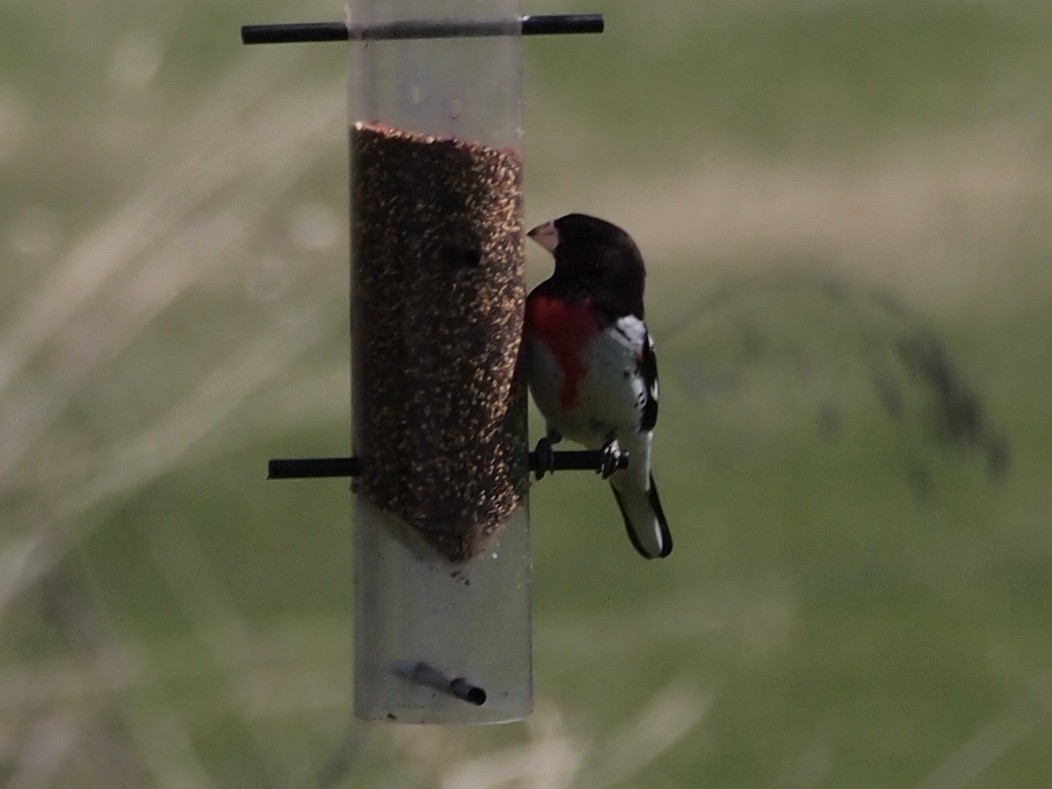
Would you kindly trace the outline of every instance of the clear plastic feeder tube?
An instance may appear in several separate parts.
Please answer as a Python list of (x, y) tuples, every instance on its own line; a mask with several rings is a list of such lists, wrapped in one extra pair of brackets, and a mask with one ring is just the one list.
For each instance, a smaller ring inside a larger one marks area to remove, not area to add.
[(526, 393), (516, 372), (524, 301), (521, 135), (521, 37), (514, 35), (475, 38), (454, 36), (458, 23), (507, 23), (509, 31), (518, 30), (519, 0), (352, 0), (347, 8), (350, 26), (386, 25), (416, 20), (449, 23), (449, 38), (356, 42), (350, 44), (351, 276), (353, 447), (362, 469), (355, 481), (355, 715), (410, 723), (492, 723), (520, 719), (532, 710)]

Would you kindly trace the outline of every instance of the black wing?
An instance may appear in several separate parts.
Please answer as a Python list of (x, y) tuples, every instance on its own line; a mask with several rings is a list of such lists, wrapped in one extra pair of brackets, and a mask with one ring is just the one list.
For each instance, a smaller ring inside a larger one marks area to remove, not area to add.
[(648, 431), (655, 427), (658, 414), (658, 395), (659, 391), (656, 355), (654, 351), (654, 343), (648, 331), (645, 336), (639, 364), (639, 369), (645, 384), (645, 399), (640, 425), (641, 429)]

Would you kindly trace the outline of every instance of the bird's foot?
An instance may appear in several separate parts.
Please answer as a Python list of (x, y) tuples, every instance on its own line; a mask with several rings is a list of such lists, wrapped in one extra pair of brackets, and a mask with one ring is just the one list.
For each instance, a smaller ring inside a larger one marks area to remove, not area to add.
[(535, 472), (535, 479), (540, 481), (546, 473), (554, 473), (555, 467), (555, 454), (553, 448), (555, 444), (562, 440), (562, 436), (556, 431), (549, 430), (548, 434), (537, 442), (534, 454), (536, 459)]
[(607, 479), (620, 469), (627, 466), (628, 458), (628, 453), (620, 448), (620, 446), (616, 438), (610, 438), (603, 446), (601, 450), (601, 463), (596, 471), (605, 479)]

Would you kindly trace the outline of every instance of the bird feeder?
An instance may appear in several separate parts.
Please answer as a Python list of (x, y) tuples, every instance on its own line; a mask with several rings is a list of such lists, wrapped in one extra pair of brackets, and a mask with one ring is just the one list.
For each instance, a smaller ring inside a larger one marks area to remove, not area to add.
[(351, 476), (354, 495), (354, 709), (359, 718), (410, 723), (495, 723), (525, 718), (532, 706), (528, 485), (530, 469), (597, 468), (598, 452), (558, 452), (540, 459), (528, 451), (526, 386), (518, 367), (525, 296), (523, 206), (521, 36), (538, 34), (601, 32), (603, 19), (595, 15), (522, 17), (516, 0), (351, 0), (345, 22), (247, 26), (241, 30), (244, 43), (349, 40), (349, 104), (351, 284), (352, 457), (270, 461), (271, 478)]

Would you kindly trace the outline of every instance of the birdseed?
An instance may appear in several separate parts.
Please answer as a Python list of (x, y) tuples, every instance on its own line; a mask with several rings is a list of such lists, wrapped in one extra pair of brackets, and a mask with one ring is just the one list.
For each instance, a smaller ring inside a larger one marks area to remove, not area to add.
[(524, 311), (522, 162), (516, 153), (461, 139), (424, 135), (373, 124), (358, 123), (351, 128), (352, 282), (352, 347), (355, 455), (362, 461), (362, 472), (352, 483), (356, 494), (401, 518), (447, 560), (458, 563), (477, 555), (495, 537), (525, 494), (527, 478), (525, 386), (516, 374)]

